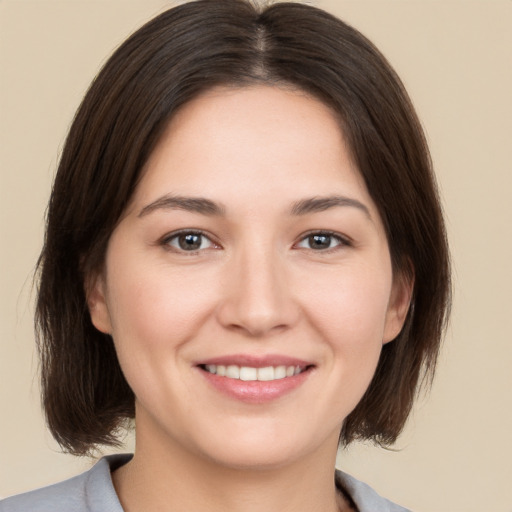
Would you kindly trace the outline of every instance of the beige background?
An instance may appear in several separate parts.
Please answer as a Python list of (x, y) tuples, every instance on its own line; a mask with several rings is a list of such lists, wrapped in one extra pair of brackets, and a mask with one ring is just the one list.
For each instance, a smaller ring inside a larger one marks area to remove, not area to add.
[[(452, 324), (446, 340), (437, 379), (430, 397), (420, 402), (395, 452), (357, 445), (339, 456), (339, 466), (374, 485), (381, 493), (418, 512), (512, 512), (512, 399), (511, 387), (512, 347), (512, 209), (510, 197), (512, 192), (512, 1), (352, 1), (320, 0), (314, 3), (339, 15), (374, 40), (396, 68), (408, 88), (426, 128), (443, 195), (453, 255), (456, 290)], [(39, 406), (32, 328), (31, 274), (41, 243), (44, 211), (59, 152), (69, 123), (88, 83), (114, 47), (143, 22), (172, 3), (161, 0), (116, 1), (50, 0), (0, 0), (0, 280), (0, 497), (65, 478), (88, 466), (91, 461), (62, 455), (45, 429)]]

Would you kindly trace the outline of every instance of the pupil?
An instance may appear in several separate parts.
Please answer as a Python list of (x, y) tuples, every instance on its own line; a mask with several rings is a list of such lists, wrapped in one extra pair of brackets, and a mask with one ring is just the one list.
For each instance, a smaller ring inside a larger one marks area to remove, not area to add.
[(331, 240), (331, 237), (328, 235), (313, 235), (309, 237), (310, 245), (312, 248), (319, 249), (329, 248)]
[(179, 245), (181, 249), (190, 251), (191, 250), (196, 250), (200, 248), (201, 244), (201, 235), (195, 234), (188, 234), (179, 236)]

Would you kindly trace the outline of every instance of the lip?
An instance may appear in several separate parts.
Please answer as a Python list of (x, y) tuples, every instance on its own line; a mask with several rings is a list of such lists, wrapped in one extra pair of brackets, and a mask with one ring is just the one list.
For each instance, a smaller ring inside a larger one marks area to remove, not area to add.
[[(249, 404), (263, 404), (272, 402), (290, 393), (305, 383), (311, 374), (315, 365), (311, 362), (283, 355), (273, 355), (257, 356), (237, 354), (212, 358), (198, 362), (196, 367), (207, 383), (216, 391), (232, 399)], [(257, 368), (262, 368), (268, 366), (299, 366), (305, 369), (300, 374), (271, 381), (246, 381), (229, 378), (210, 373), (203, 368), (207, 365), (227, 365), (247, 366)]]
[(299, 366), (301, 367), (314, 366), (313, 362), (288, 356), (276, 354), (270, 354), (262, 356), (258, 356), (245, 354), (235, 354), (216, 357), (199, 361), (195, 363), (197, 366), (208, 365), (230, 365), (245, 366), (257, 368), (261, 368), (269, 366)]

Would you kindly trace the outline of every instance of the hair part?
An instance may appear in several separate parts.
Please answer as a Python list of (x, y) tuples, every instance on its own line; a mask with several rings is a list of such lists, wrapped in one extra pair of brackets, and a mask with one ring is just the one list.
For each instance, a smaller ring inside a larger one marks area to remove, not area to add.
[(135, 414), (134, 396), (121, 371), (111, 337), (94, 329), (89, 315), (84, 282), (87, 277), (102, 270), (109, 238), (131, 199), (146, 162), (173, 115), (183, 105), (215, 86), (284, 85), (301, 89), (327, 104), (338, 116), (352, 156), (381, 215), (387, 234), (395, 277), (414, 275), (413, 301), (404, 326), (397, 338), (384, 346), (375, 376), (362, 400), (344, 422), (339, 442), (347, 444), (357, 439), (370, 439), (384, 446), (395, 442), (410, 412), (420, 383), (433, 375), (450, 301), (450, 278), (448, 248), (436, 184), (423, 131), (402, 83), (380, 52), (359, 32), (322, 10), (299, 3), (278, 3), (258, 8), (256, 3), (242, 0), (200, 0), (175, 7), (154, 18), (125, 41), (110, 58), (91, 85), (78, 110), (65, 143), (48, 208), (45, 242), (38, 264), (39, 285), (36, 312), (36, 330), (41, 362), (42, 400), (50, 430), (63, 449), (75, 454), (86, 454), (99, 445), (118, 445), (118, 433)]

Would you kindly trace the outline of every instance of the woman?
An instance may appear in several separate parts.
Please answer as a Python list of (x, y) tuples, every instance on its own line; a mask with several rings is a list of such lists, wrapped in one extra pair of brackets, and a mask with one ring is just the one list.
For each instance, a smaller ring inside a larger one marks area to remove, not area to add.
[(409, 414), (420, 380), (433, 372), (449, 300), (448, 254), (442, 217), (427, 148), (419, 122), (400, 81), (383, 57), (361, 34), (321, 10), (292, 2), (259, 9), (242, 0), (199, 0), (169, 10), (142, 27), (117, 50), (94, 81), (75, 117), (62, 155), (49, 206), (45, 244), (40, 259), (37, 322), (42, 363), (43, 403), (51, 431), (64, 449), (78, 455), (90, 453), (99, 445), (116, 445), (119, 431), (135, 419), (136, 454), (102, 458), (89, 472), (62, 483), (0, 502), (0, 510), (152, 511), (173, 510), (402, 510), (350, 476), (333, 470), (338, 445), (365, 439), (387, 446), (396, 440)]

